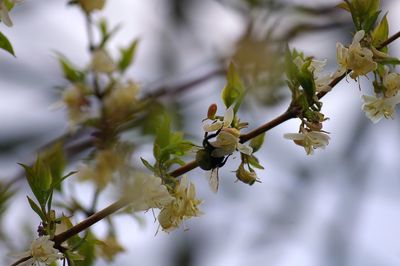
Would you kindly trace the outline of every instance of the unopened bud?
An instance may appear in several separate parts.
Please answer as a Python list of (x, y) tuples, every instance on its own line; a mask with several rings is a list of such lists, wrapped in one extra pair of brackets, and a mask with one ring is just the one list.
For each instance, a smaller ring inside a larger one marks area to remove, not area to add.
[(210, 105), (208, 109), (207, 116), (208, 119), (213, 120), (214, 120), (216, 112), (217, 112), (217, 104), (214, 103)]
[(242, 162), (236, 172), (236, 177), (241, 181), (246, 184), (253, 185), (256, 181), (259, 182), (260, 182), (257, 177), (256, 173), (252, 171), (248, 171), (244, 168), (244, 164)]
[(105, 0), (80, 0), (78, 1), (81, 6), (85, 11), (89, 13), (95, 10), (99, 10), (103, 9), (103, 8), (105, 4)]

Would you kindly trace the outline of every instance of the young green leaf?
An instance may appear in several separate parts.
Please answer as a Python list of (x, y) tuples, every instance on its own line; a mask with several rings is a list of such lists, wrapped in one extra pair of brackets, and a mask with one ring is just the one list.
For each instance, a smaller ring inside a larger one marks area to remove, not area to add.
[(167, 146), (170, 142), (171, 135), (170, 126), (171, 124), (170, 117), (165, 113), (161, 122), (156, 132), (155, 144), (157, 144), (161, 149)]
[(85, 77), (85, 74), (81, 71), (74, 67), (62, 54), (58, 54), (58, 59), (60, 64), (65, 78), (73, 83), (77, 82), (81, 82), (84, 81)]
[(341, 3), (340, 3), (335, 7), (341, 8), (349, 12), (350, 12), (350, 8), (348, 4), (349, 3), (343, 2)]
[(263, 170), (264, 168), (259, 162), (258, 158), (252, 155), (253, 156), (249, 156), (248, 161), (249, 164), (255, 168)]
[(253, 150), (253, 153), (257, 152), (260, 149), (264, 142), (265, 137), (265, 133), (261, 134), (251, 140), (249, 146), (250, 144), (250, 148), (251, 146)]
[[(240, 97), (244, 92), (245, 91), (242, 83), (238, 73), (237, 72), (233, 63), (232, 62), (229, 66), (227, 76), (227, 83), (222, 91), (221, 97), (227, 109), (228, 108), (234, 103), (234, 102), (240, 98)], [(239, 108), (237, 107), (235, 106), (235, 109)]]
[(385, 14), (385, 15), (382, 19), (378, 25), (373, 31), (371, 35), (372, 39), (372, 44), (376, 47), (377, 47), (388, 38), (389, 32), (389, 25), (387, 19), (387, 14)]
[(47, 218), (46, 220), (45, 214), (42, 211), (40, 207), (28, 196), (27, 197), (28, 201), (30, 206), (35, 213), (37, 213), (43, 222), (46, 222)]
[(137, 39), (132, 41), (129, 47), (125, 48), (121, 48), (120, 51), (121, 57), (118, 64), (118, 68), (122, 74), (123, 73), (126, 72), (125, 71), (132, 63), (135, 55), (138, 42), (138, 40)]
[(154, 172), (154, 168), (148, 161), (141, 157), (140, 158), (143, 164), (146, 168), (152, 172)]
[(6, 36), (1, 32), (0, 33), (0, 49), (2, 49), (6, 51), (12, 55), (15, 56), (13, 48), (10, 42)]

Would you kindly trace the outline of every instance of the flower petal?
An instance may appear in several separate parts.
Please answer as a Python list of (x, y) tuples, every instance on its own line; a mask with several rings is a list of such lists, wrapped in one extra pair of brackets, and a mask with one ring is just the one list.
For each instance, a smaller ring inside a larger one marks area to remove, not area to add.
[(284, 138), (291, 140), (304, 140), (305, 136), (303, 134), (299, 133), (286, 133), (285, 135), (284, 133)]
[(9, 16), (9, 12), (3, 0), (1, 0), (0, 3), (0, 19), (5, 25), (9, 27), (13, 26), (13, 24)]
[(231, 124), (233, 120), (234, 116), (234, 112), (233, 107), (235, 106), (231, 105), (226, 111), (224, 117), (224, 123), (223, 121), (224, 127), (229, 127)]
[(222, 121), (216, 121), (213, 123), (211, 123), (203, 125), (203, 130), (206, 132), (211, 132), (216, 131), (222, 128), (224, 124)]
[(352, 44), (356, 44), (358, 43), (364, 38), (365, 32), (364, 30), (359, 30), (361, 31), (356, 32), (356, 34), (354, 35)]
[(247, 155), (251, 155), (253, 151), (253, 149), (249, 146), (244, 144), (238, 143), (237, 145), (237, 149), (242, 153)]

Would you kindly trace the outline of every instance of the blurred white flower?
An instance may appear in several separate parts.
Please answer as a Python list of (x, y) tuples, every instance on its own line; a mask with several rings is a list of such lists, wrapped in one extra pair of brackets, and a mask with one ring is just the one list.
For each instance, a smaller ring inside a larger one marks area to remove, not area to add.
[(38, 238), (31, 243), (30, 250), (16, 255), (14, 256), (20, 259), (32, 256), (30, 259), (18, 265), (22, 266), (43, 265), (49, 265), (59, 259), (63, 258), (63, 255), (58, 250), (54, 248), (54, 242), (50, 240), (50, 236), (43, 236)]
[(325, 133), (317, 131), (310, 131), (304, 130), (300, 133), (288, 133), (284, 134), (284, 138), (292, 140), (298, 145), (304, 147), (305, 151), (306, 151), (307, 155), (309, 155), (313, 154), (313, 150), (317, 148), (319, 148), (324, 149), (329, 143), (330, 137)]
[(121, 119), (126, 119), (129, 114), (133, 108), (137, 108), (137, 97), (139, 90), (138, 85), (132, 81), (129, 81), (125, 84), (117, 84), (105, 98), (104, 101), (104, 106), (107, 113), (113, 121), (118, 121)]
[(155, 176), (137, 172), (133, 174), (132, 183), (130, 184), (125, 184), (123, 190), (123, 195), (131, 201), (131, 205), (134, 211), (140, 211), (147, 210), (151, 208), (161, 208), (171, 203), (174, 199), (169, 193), (165, 185), (163, 185), (160, 177)]
[(383, 85), (385, 88), (385, 96), (390, 97), (391, 97), (395, 96), (400, 89), (400, 74), (396, 73), (386, 73), (383, 78)]
[(363, 102), (362, 109), (365, 113), (368, 118), (374, 123), (379, 122), (384, 116), (386, 119), (390, 118), (394, 119), (395, 107), (400, 101), (400, 95), (395, 96), (387, 98), (378, 98), (374, 96), (363, 95), (362, 98)]
[(89, 118), (89, 112), (88, 114), (89, 106), (89, 102), (86, 96), (87, 92), (88, 94), (88, 89), (83, 85), (78, 83), (64, 90), (62, 96), (62, 100), (68, 111), (69, 120), (70, 128), (73, 129), (79, 124)]
[(116, 67), (115, 63), (111, 57), (108, 53), (108, 52), (103, 49), (97, 49), (97, 50), (93, 52), (91, 65), (93, 69), (93, 71), (100, 73), (110, 73), (114, 71)]

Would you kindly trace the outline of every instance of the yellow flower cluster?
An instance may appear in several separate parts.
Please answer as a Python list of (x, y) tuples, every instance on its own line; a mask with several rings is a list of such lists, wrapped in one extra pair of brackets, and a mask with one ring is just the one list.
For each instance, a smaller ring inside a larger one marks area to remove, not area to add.
[(158, 216), (159, 223), (164, 231), (168, 232), (178, 228), (183, 221), (192, 217), (197, 217), (203, 214), (199, 209), (199, 205), (203, 202), (197, 199), (196, 196), (195, 186), (188, 180), (187, 176), (183, 176), (174, 190), (172, 194), (174, 200), (169, 204), (163, 207), (161, 211)]

